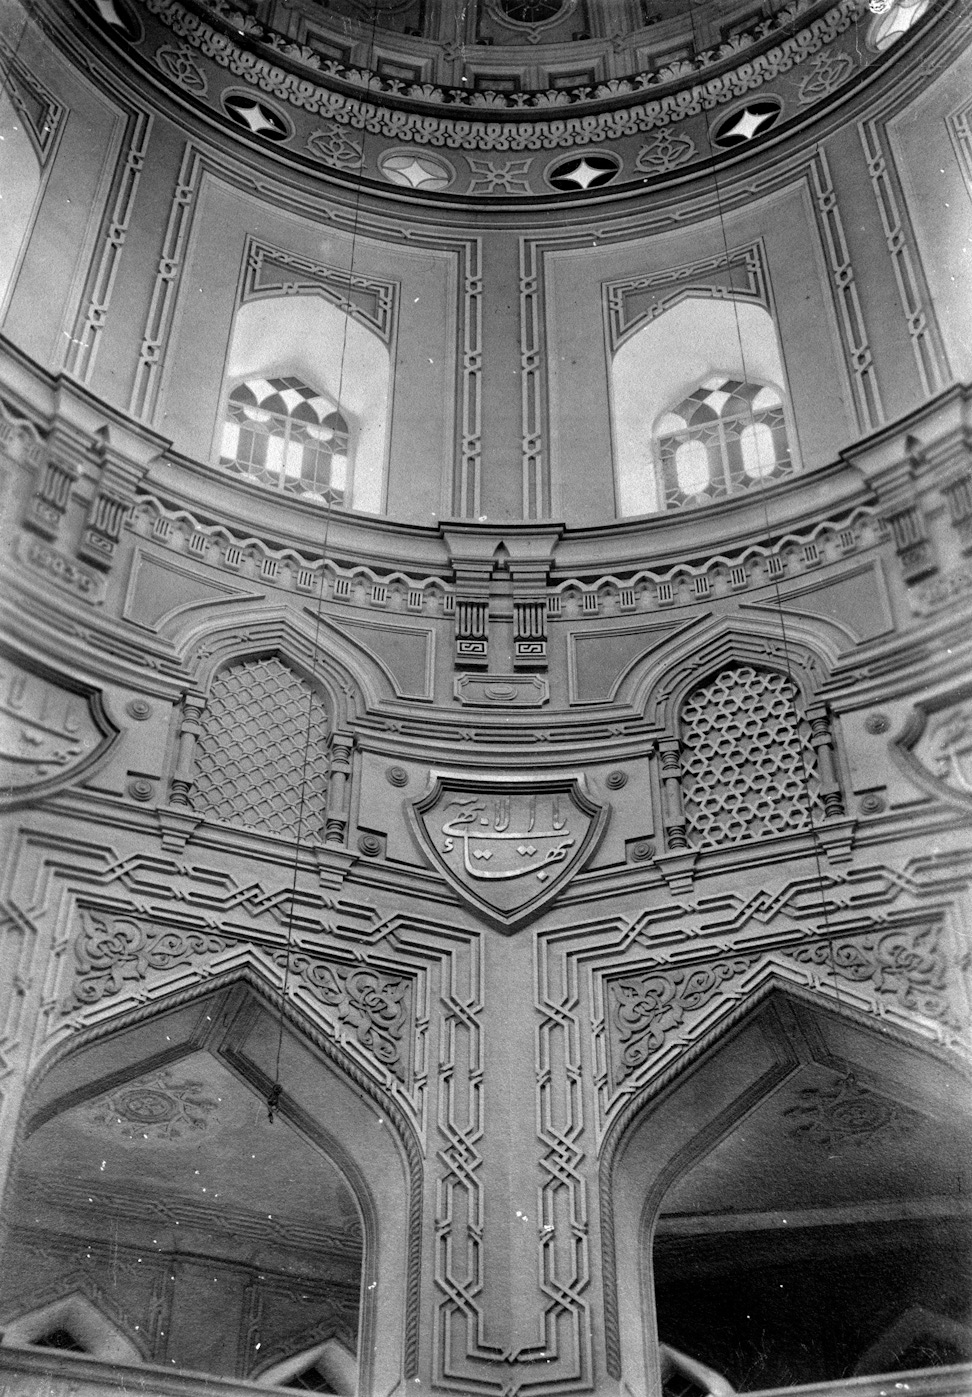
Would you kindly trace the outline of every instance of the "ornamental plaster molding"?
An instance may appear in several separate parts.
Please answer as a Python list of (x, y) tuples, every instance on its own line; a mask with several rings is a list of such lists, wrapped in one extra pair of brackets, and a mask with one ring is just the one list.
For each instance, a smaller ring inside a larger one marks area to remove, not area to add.
[(598, 926), (596, 942), (590, 922), (556, 933), (561, 943), (547, 942), (544, 984), (567, 991), (585, 965), (590, 976), (597, 1109), (594, 1125), (598, 1148), (635, 1095), (656, 1094), (719, 1034), (777, 985), (865, 1021), (879, 1020), (882, 1031), (914, 1042), (916, 1036), (937, 1050), (969, 1060), (967, 1028), (972, 989), (962, 945), (961, 908), (941, 913), (969, 876), (969, 856), (961, 851), (943, 855), (932, 864), (919, 856), (894, 869), (881, 863), (828, 867), (823, 884), (808, 850), (804, 873), (794, 875), (793, 860), (778, 866), (779, 883), (763, 859), (763, 887), (751, 893), (734, 892), (730, 883), (709, 894), (680, 896), (678, 903)]
[(30, 668), (8, 654), (0, 654), (0, 808), (31, 802), (78, 780), (114, 745), (120, 730), (108, 717), (99, 694)]
[(222, 1123), (219, 1101), (202, 1082), (185, 1080), (182, 1072), (172, 1067), (148, 1074), (128, 1083), (82, 1108), (82, 1130), (100, 1135), (107, 1133), (123, 1141), (180, 1142), (186, 1137), (213, 1133)]
[[(152, 115), (128, 102), (126, 116), (126, 139), (124, 156), (117, 161), (113, 182), (113, 197), (105, 214), (100, 235), (101, 251), (92, 260), (86, 294), (72, 333), (68, 338), (64, 361), (65, 370), (86, 385), (90, 381), (107, 319), (122, 252), (135, 207), (137, 193), (148, 149), (153, 123)], [(101, 65), (93, 65), (97, 73)]]
[(0, 34), (0, 57), (3, 63), (5, 85), (12, 104), (24, 122), (24, 126), (42, 167), (46, 167), (57, 147), (67, 109), (23, 62), (14, 47)]
[(252, 237), (247, 239), (243, 262), (244, 269), (239, 299), (241, 304), (271, 297), (317, 293), (370, 329), (387, 346), (393, 342), (400, 283), (352, 273), (348, 269), (314, 261), (295, 253), (263, 243)]
[[(133, 989), (140, 1000), (157, 975), (181, 969), (180, 979), (203, 977), (225, 967), (227, 953), (239, 945), (238, 937), (148, 924), (139, 919), (89, 912), (82, 913), (82, 927), (74, 939), (74, 979), (63, 1009), (92, 1006), (119, 995), (130, 997)], [(413, 1041), (412, 976), (392, 974), (371, 966), (342, 964), (301, 950), (268, 949), (268, 959), (284, 973), (289, 966), (288, 979), (305, 987), (316, 1001), (330, 1009), (339, 1026), (341, 1036), (404, 1083), (410, 1074), (407, 1056)], [(185, 1128), (203, 1128), (191, 1122)]]
[(769, 979), (812, 991), (836, 1010), (842, 1009), (910, 1027), (927, 1037), (927, 1024), (936, 1026), (935, 1036), (955, 1043), (961, 1040), (966, 1021), (961, 968), (952, 964), (945, 932), (939, 924), (889, 930), (856, 936), (836, 935), (797, 948), (785, 947), (648, 969), (610, 979), (606, 984), (607, 1042), (614, 1090), (656, 1081), (660, 1067), (671, 1064), (673, 1052), (685, 1050), (712, 1032), (730, 1007), (753, 1002), (754, 992)]
[[(864, 11), (862, 0), (843, 0), (799, 32), (772, 43), (773, 32), (790, 24), (808, 5), (798, 0), (764, 23), (759, 40), (742, 36), (679, 67), (678, 73), (667, 67), (629, 79), (613, 79), (595, 88), (568, 89), (536, 94), (482, 93), (425, 84), (407, 86), (322, 58), (263, 27), (228, 4), (211, 7), (222, 11), (221, 21), (254, 41), (277, 50), (286, 60), (318, 74), (316, 81), (298, 75), (240, 47), (237, 41), (184, 8), (177, 0), (145, 0), (146, 8), (179, 37), (239, 77), (286, 102), (340, 124), (401, 140), (455, 149), (512, 151), (549, 149), (608, 140), (649, 131), (700, 113), (747, 94), (812, 57), (853, 25)], [(440, 111), (420, 112), (397, 109), (317, 84), (327, 78), (435, 107)], [(560, 111), (590, 101), (615, 100), (677, 81), (681, 89), (618, 109), (575, 116)], [(555, 109), (554, 118), (514, 121), (498, 113), (529, 105), (532, 111)], [(497, 113), (497, 120), (458, 119), (441, 113), (441, 109), (455, 106)], [(741, 51), (747, 55), (744, 63), (700, 82), (698, 77), (712, 66), (729, 63)], [(764, 42), (770, 46), (754, 53), (753, 48)]]
[(892, 266), (902, 314), (914, 356), (916, 369), (924, 396), (928, 399), (941, 391), (952, 377), (918, 250), (915, 232), (910, 219), (895, 160), (885, 144), (887, 134), (876, 117), (858, 123), (858, 130)]
[[(843, 515), (820, 520), (800, 530), (787, 531), (771, 543), (754, 542), (734, 553), (720, 553), (704, 560), (679, 562), (667, 568), (645, 568), (595, 577), (567, 577), (550, 581), (547, 593), (547, 613), (550, 621), (672, 609), (730, 595), (805, 574), (884, 542), (886, 529), (870, 506), (857, 506)], [(132, 532), (174, 552), (274, 588), (318, 596), (324, 570), (326, 599), (357, 607), (451, 617), (455, 603), (454, 584), (444, 576), (414, 576), (398, 570), (381, 571), (363, 564), (344, 565), (254, 536), (242, 537), (223, 525), (204, 523), (188, 509), (154, 495), (141, 495), (128, 524)], [(531, 429), (523, 439), (528, 445), (536, 439)]]
[(815, 1147), (828, 1158), (847, 1150), (890, 1146), (895, 1141), (914, 1134), (926, 1120), (922, 1115), (879, 1093), (861, 1086), (850, 1074), (827, 1086), (815, 1086), (802, 1089), (798, 1095), (798, 1103), (783, 1112), (786, 1133), (792, 1138)]
[(161, 255), (157, 267), (129, 404), (129, 412), (135, 418), (150, 422), (155, 412), (188, 242), (204, 165), (200, 152), (187, 141), (168, 214)]
[(648, 274), (602, 284), (602, 298), (610, 350), (612, 356), (632, 334), (689, 295), (753, 302), (771, 310), (765, 246), (761, 238), (752, 243), (687, 264)]
[(326, 577), (325, 586), (335, 601), (387, 610), (436, 615), (451, 614), (452, 586), (445, 578), (433, 575), (418, 577), (399, 570), (381, 571), (364, 564), (345, 566), (306, 551), (235, 533), (224, 525), (203, 523), (189, 510), (151, 495), (142, 495), (132, 514), (129, 526), (134, 533), (174, 552), (260, 583), (317, 597), (320, 592), (322, 571)]

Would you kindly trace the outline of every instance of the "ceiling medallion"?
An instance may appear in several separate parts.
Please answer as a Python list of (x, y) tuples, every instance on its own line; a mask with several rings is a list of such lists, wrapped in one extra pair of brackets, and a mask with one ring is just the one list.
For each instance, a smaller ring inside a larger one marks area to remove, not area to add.
[(455, 175), (451, 167), (441, 158), (423, 154), (419, 156), (410, 151), (397, 150), (384, 153), (379, 160), (379, 167), (385, 178), (394, 184), (418, 190), (429, 191), (443, 190), (452, 183)]
[(761, 135), (777, 124), (782, 113), (782, 103), (777, 99), (768, 97), (746, 103), (742, 108), (738, 108), (723, 120), (716, 128), (712, 136), (713, 143), (726, 150), (748, 142)]
[(125, 1141), (162, 1141), (173, 1142), (205, 1133), (218, 1123), (220, 1100), (202, 1082), (182, 1080), (174, 1069), (165, 1069), (123, 1086), (92, 1104), (85, 1112), (85, 1125), (103, 1129)]
[(860, 1148), (874, 1145), (913, 1133), (922, 1125), (922, 1117), (916, 1112), (859, 1085), (849, 1074), (831, 1085), (805, 1088), (799, 1092), (799, 1104), (785, 1110), (783, 1114), (790, 1122), (787, 1132), (791, 1138), (812, 1143), (832, 1155), (845, 1147)]
[(273, 142), (281, 142), (291, 135), (290, 123), (275, 109), (244, 92), (231, 92), (223, 94), (222, 101), (225, 112), (233, 121), (251, 134)]
[(616, 178), (621, 168), (621, 160), (611, 152), (584, 152), (555, 163), (546, 173), (547, 183), (554, 189), (567, 192), (584, 191), (606, 185)]
[(542, 779), (499, 778), (433, 773), (431, 791), (411, 805), (410, 817), (422, 849), (463, 900), (505, 930), (510, 932), (552, 900), (587, 860), (602, 832), (608, 810), (590, 798), (582, 776), (565, 776)]

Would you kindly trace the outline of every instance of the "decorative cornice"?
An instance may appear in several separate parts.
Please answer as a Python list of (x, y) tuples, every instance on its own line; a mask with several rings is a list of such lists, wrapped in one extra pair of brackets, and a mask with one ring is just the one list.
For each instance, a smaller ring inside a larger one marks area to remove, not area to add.
[[(842, 515), (830, 517), (735, 551), (664, 567), (619, 570), (606, 576), (552, 578), (546, 594), (549, 620), (666, 610), (752, 589), (809, 572), (882, 543), (885, 531), (870, 508), (861, 504)], [(341, 564), (329, 558), (325, 561), (257, 537), (240, 538), (221, 524), (212, 525), (154, 495), (143, 495), (132, 514), (132, 532), (179, 554), (271, 587), (319, 597), (323, 570), (326, 599), (384, 612), (452, 616), (455, 604), (454, 584), (444, 576), (411, 576), (399, 570), (387, 572), (362, 564)]]
[[(178, 36), (235, 75), (290, 104), (354, 128), (420, 144), (467, 150), (541, 150), (620, 138), (667, 125), (741, 97), (811, 57), (853, 25), (863, 11), (862, 0), (843, 0), (797, 32), (786, 34), (798, 16), (812, 10), (808, 0), (797, 0), (747, 33), (736, 36), (718, 48), (653, 71), (588, 87), (533, 93), (494, 93), (421, 84), (407, 84), (327, 59), (267, 28), (222, 0), (210, 5), (219, 30), (176, 0), (145, 0), (146, 8)], [(243, 48), (238, 37), (272, 51), (277, 62)], [(643, 101), (641, 93), (658, 88), (659, 98)], [(380, 101), (365, 99), (360, 92), (374, 93)], [(713, 69), (718, 70), (702, 82), (699, 76)], [(463, 118), (450, 115), (454, 108), (462, 109)], [(595, 108), (573, 116), (569, 110)]]

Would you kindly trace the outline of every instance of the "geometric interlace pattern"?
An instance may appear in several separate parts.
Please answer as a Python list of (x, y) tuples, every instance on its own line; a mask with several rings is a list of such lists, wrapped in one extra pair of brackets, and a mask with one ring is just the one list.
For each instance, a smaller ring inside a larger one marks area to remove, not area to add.
[[(297, 840), (302, 778), (305, 787), (300, 833), (300, 842), (323, 843), (327, 773), (327, 713), (323, 702), (290, 668), (275, 657), (240, 661), (219, 673), (212, 684), (197, 749), (197, 767), (192, 806), (218, 820)], [(310, 699), (310, 740), (308, 745), (308, 703)]]
[(822, 818), (815, 761), (807, 723), (796, 716), (796, 689), (786, 676), (746, 665), (731, 665), (692, 692), (684, 702), (681, 713), (683, 792), (689, 843), (696, 848), (709, 848), (774, 834), (803, 830), (811, 827), (811, 812)]

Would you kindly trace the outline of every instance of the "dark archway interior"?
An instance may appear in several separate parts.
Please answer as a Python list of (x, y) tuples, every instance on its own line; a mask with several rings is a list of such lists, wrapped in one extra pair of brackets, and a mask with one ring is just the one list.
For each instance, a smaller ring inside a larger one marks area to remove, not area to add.
[(934, 1217), (718, 1233), (692, 1238), (659, 1236), (654, 1253), (658, 1326), (666, 1341), (722, 1374), (740, 1392), (854, 1376), (863, 1355), (907, 1312), (916, 1308), (955, 1321), (956, 1331), (941, 1325), (918, 1327), (880, 1367), (890, 1373), (972, 1359), (972, 1328), (963, 1337), (957, 1330), (972, 1321), (972, 1225), (967, 1217)]
[[(968, 1126), (961, 1095), (935, 1060), (874, 1037), (869, 1049), (861, 1033), (832, 1016), (814, 1015), (798, 1010), (813, 1055), (797, 1052), (803, 1060), (673, 1183), (664, 1198), (654, 1234), (653, 1265), (658, 1332), (661, 1342), (707, 1366), (742, 1392), (962, 1362), (972, 1358), (972, 1171), (967, 1150)], [(673, 1395), (684, 1387), (678, 1374), (664, 1386)], [(842, 1059), (826, 1050), (839, 1044), (848, 1055)]]
[[(235, 1003), (233, 993), (190, 1013), (163, 1018), (149, 1034), (123, 1033), (73, 1060), (69, 1075), (79, 1084), (55, 1097), (35, 1118), (40, 1122), (25, 1140), (4, 1208), (5, 1263), (0, 1281), (0, 1314), (18, 1342), (101, 1355), (90, 1328), (81, 1333), (69, 1314), (32, 1333), (29, 1316), (55, 1297), (78, 1294), (138, 1348), (144, 1362), (227, 1377), (254, 1378), (323, 1342), (339, 1343), (353, 1365), (357, 1344), (364, 1240), (359, 1206), (345, 1176), (332, 1160), (281, 1112), (271, 1125), (257, 1085), (233, 1070), (208, 1026)], [(310, 1375), (284, 1374), (277, 1382), (337, 1392), (313, 1366)], [(168, 1039), (171, 1055), (149, 1051)]]

